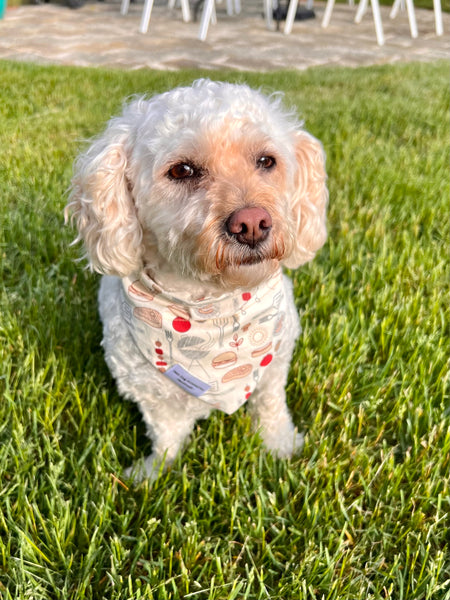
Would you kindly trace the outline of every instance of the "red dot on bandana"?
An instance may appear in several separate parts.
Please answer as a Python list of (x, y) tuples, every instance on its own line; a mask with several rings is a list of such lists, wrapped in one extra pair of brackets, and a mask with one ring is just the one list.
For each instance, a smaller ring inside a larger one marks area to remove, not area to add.
[(167, 366), (167, 363), (163, 361), (157, 361), (156, 364), (158, 367), (162, 367)]
[(264, 367), (268, 365), (272, 361), (273, 357), (271, 354), (269, 354), (265, 356), (260, 363), (260, 366)]
[(247, 401), (250, 397), (252, 395), (250, 394), (252, 393), (247, 393), (245, 397)]
[(172, 325), (175, 330), (180, 333), (184, 333), (188, 331), (191, 327), (191, 323), (187, 320), (181, 317), (177, 317), (173, 320)]
[(242, 294), (242, 297), (244, 301), (249, 301), (251, 298), (251, 293), (250, 293), (247, 292)]
[(161, 355), (163, 355), (163, 350), (160, 348), (156, 348), (155, 350), (156, 354)]

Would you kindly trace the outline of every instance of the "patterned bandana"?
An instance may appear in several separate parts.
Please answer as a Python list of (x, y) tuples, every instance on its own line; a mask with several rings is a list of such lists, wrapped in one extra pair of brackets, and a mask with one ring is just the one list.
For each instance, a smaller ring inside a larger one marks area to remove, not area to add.
[(263, 374), (265, 367), (271, 363), (280, 346), (285, 323), (286, 305), (280, 268), (267, 282), (251, 290), (239, 290), (232, 294), (225, 294), (217, 298), (200, 298), (193, 300), (181, 300), (164, 291), (145, 271), (139, 280), (123, 278), (122, 315), (137, 346), (149, 363), (188, 393), (229, 414), (235, 412), (250, 396)]

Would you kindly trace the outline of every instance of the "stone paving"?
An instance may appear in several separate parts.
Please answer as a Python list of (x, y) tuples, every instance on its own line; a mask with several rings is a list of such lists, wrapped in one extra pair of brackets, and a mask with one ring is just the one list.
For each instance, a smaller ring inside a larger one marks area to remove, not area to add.
[(353, 66), (411, 61), (430, 61), (450, 57), (450, 14), (444, 14), (444, 36), (436, 37), (433, 11), (416, 9), (419, 38), (411, 39), (406, 11), (400, 12), (394, 20), (389, 18), (389, 9), (382, 6), (382, 17), (386, 41), (383, 47), (377, 46), (372, 16), (369, 10), (359, 25), (353, 23), (356, 7), (344, 4), (336, 5), (328, 29), (320, 27), (325, 6), (324, 2), (314, 2), (315, 19), (295, 22), (291, 35), (287, 36), (280, 31), (267, 31), (262, 14), (262, 0), (242, 0), (243, 12), (236, 16), (227, 16), (224, 3), (218, 5), (216, 25), (210, 27), (206, 42), (198, 41), (199, 22), (183, 23), (180, 9), (170, 10), (165, 3), (157, 2), (154, 6), (148, 34), (140, 34), (138, 30), (142, 9), (142, 3), (132, 3), (127, 16), (121, 16), (119, 0), (89, 3), (76, 11), (60, 4), (27, 5), (16, 8), (8, 8), (4, 17), (0, 22), (0, 58), (38, 63), (89, 66), (103, 66), (130, 69), (145, 67), (168, 70), (190, 68), (254, 70), (267, 71), (283, 68), (303, 69), (319, 65), (342, 65)]

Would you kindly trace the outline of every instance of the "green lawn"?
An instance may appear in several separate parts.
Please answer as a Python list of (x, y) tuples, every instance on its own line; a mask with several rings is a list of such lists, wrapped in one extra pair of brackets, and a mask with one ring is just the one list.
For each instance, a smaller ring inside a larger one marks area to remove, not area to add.
[(68, 246), (75, 233), (62, 222), (73, 160), (85, 138), (99, 132), (127, 95), (160, 91), (203, 75), (199, 72), (165, 73), (142, 70), (131, 73), (0, 63), (0, 258), (0, 597), (11, 600), (151, 599), (236, 600), (450, 600), (450, 540), (449, 259), (449, 91), (447, 63), (374, 67), (355, 70), (340, 68), (266, 74), (209, 73), (210, 77), (241, 81), (270, 90), (284, 90), (287, 103), (296, 105), (309, 130), (323, 141), (327, 153), (330, 191), (329, 240), (314, 262), (293, 274), (303, 330), (292, 365), (287, 394), (296, 424), (307, 433), (303, 454), (289, 462), (265, 456), (244, 409), (229, 418), (220, 414), (198, 425), (184, 454), (154, 485), (128, 489), (120, 480), (122, 469), (150, 450), (137, 409), (120, 399), (103, 361), (96, 305), (97, 278), (74, 261), (81, 250)]
[[(423, 8), (433, 10), (433, 0), (414, 0), (414, 8)], [(441, 7), (444, 12), (450, 12), (450, 0), (441, 0)], [(380, 4), (389, 6), (393, 6), (393, 0), (380, 0)], [(346, 2), (349, 0), (337, 0), (340, 2)]]

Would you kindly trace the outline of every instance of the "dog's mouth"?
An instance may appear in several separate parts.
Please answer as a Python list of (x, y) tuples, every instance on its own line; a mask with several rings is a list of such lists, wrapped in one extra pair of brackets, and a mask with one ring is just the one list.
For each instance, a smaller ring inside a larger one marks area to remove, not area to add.
[(257, 265), (272, 260), (281, 260), (285, 253), (285, 248), (283, 242), (277, 241), (271, 233), (264, 240), (253, 244), (243, 243), (236, 239), (227, 235), (223, 236), (220, 242), (217, 246), (215, 257), (215, 266), (219, 272), (224, 272), (227, 267), (231, 267), (236, 268)]
[(228, 243), (228, 262), (231, 262), (233, 266), (246, 266), (258, 264), (270, 259), (273, 258), (272, 253), (268, 247), (268, 244), (260, 243), (253, 246), (253, 247), (231, 240)]

